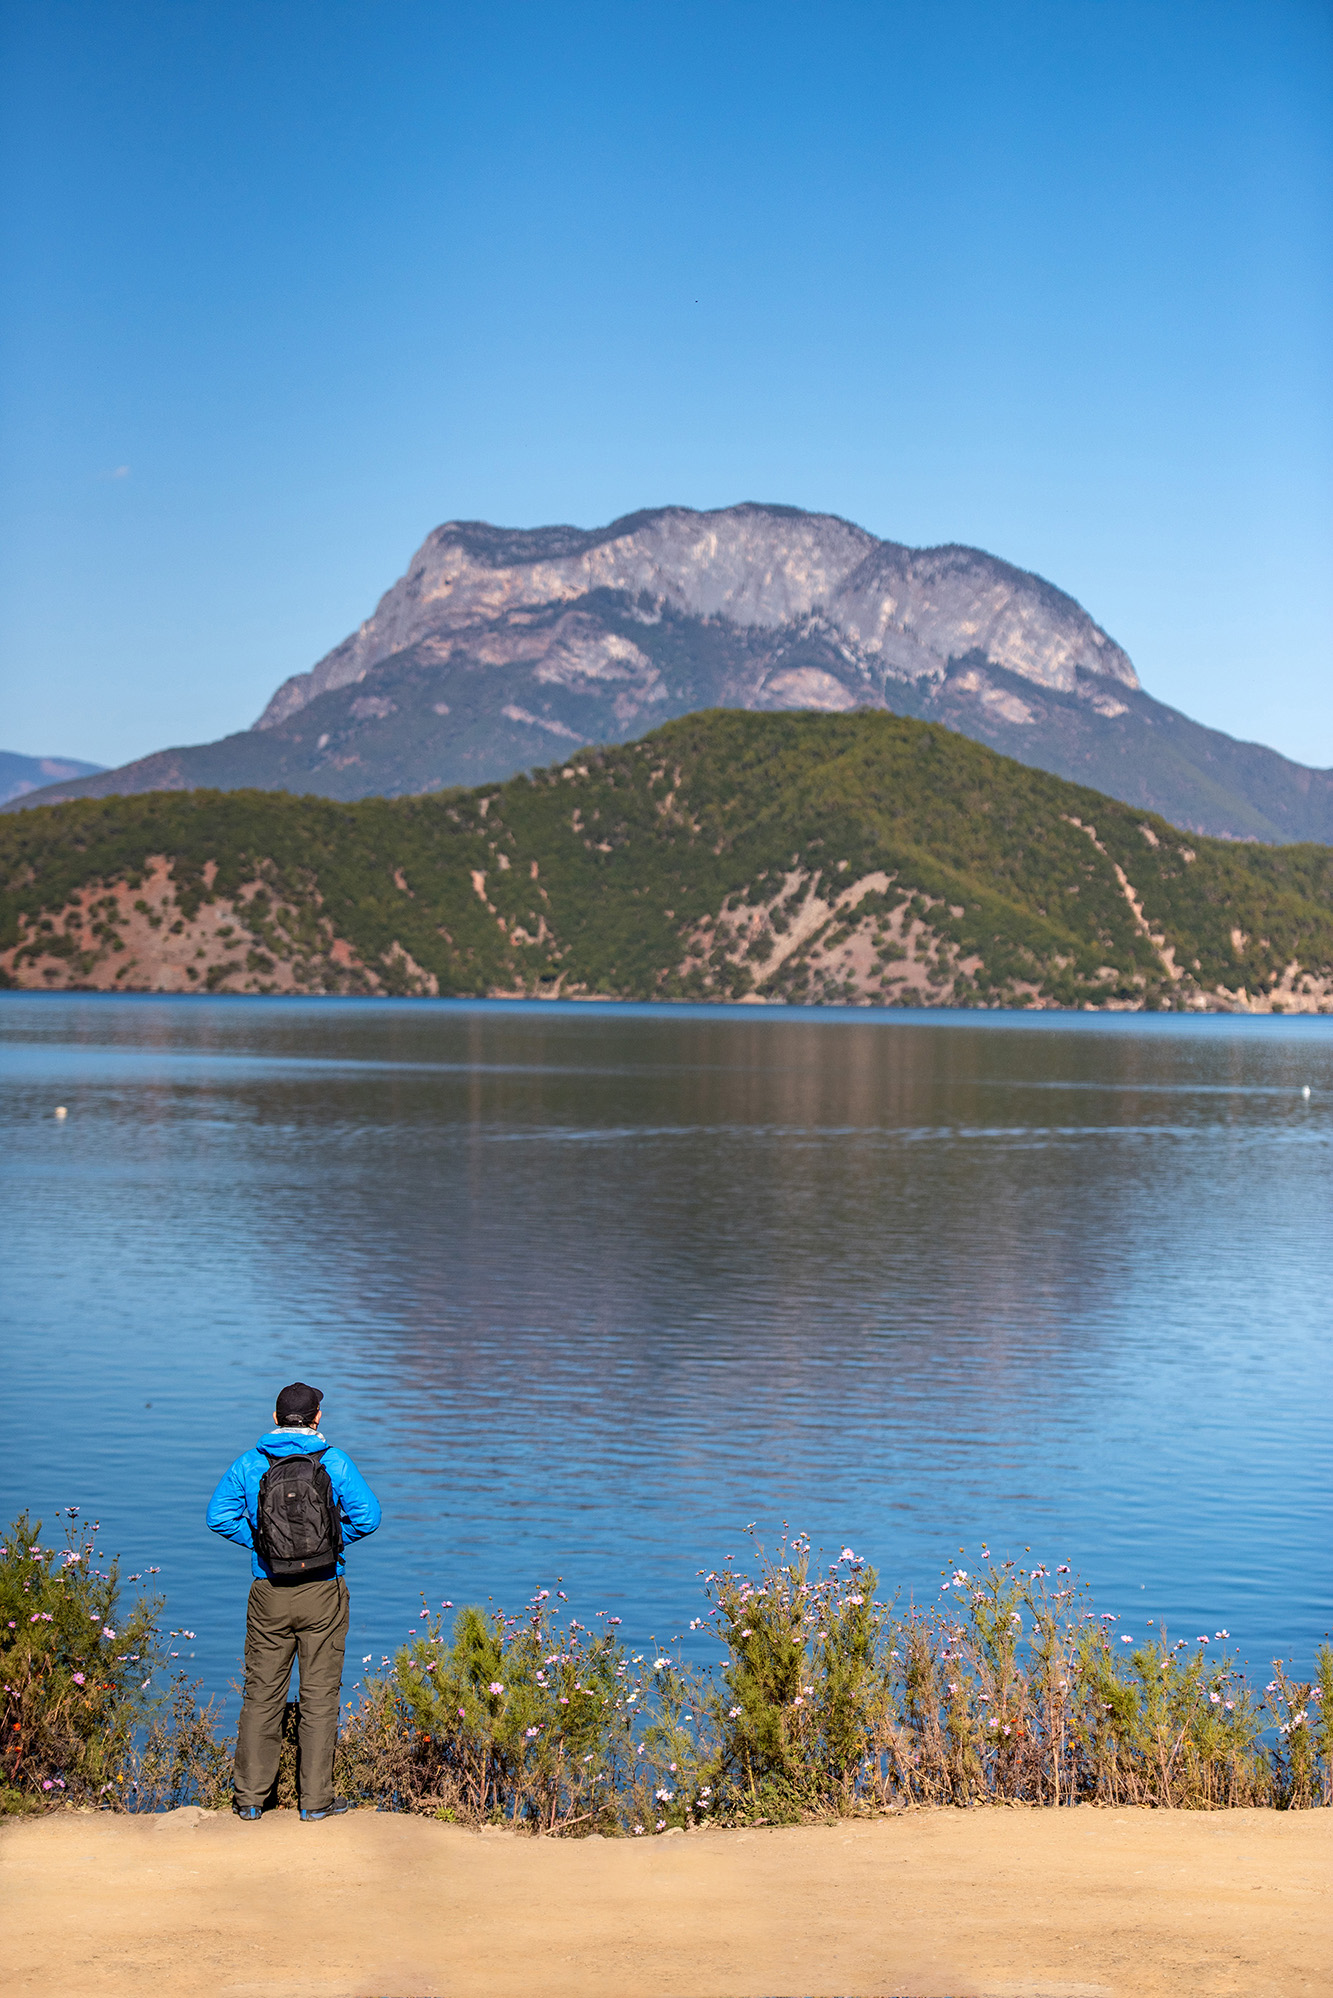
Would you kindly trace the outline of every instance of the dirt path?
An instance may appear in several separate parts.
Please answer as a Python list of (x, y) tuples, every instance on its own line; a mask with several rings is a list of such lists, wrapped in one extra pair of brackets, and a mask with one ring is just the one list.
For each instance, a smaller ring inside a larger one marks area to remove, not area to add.
[(363, 1811), (313, 1827), (281, 1812), (255, 1826), (193, 1809), (141, 1820), (80, 1813), (7, 1824), (0, 1832), (0, 1990), (84, 1998), (133, 1993), (135, 1998), (533, 1998), (761, 1998), (761, 1994), (910, 1994), (910, 1998), (1204, 1998), (1333, 1993), (1333, 1812), (1189, 1814), (1081, 1810), (937, 1812), (832, 1827), (698, 1833), (636, 1842), (529, 1840)]

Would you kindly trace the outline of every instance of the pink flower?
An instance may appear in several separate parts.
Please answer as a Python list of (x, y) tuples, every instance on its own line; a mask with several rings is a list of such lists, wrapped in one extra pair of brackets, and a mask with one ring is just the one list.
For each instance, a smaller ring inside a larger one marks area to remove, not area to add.
[(494, 1696), (498, 1696), (503, 1694), (505, 1690), (505, 1685), (501, 1682), (490, 1682), (489, 1691)]
[(85, 1682), (85, 1675), (81, 1672), (76, 1672), (72, 1675), (74, 1684), (82, 1686)]

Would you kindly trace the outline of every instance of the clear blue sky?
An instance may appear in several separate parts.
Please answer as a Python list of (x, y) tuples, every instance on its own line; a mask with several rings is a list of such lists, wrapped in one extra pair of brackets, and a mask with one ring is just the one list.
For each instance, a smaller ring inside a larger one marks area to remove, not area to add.
[(308, 666), (368, 613), (430, 527), (451, 516), (593, 525), (643, 505), (769, 499), (838, 512), (896, 540), (973, 542), (1073, 592), (1131, 653), (1149, 690), (1205, 721), (1333, 765), (1331, 513), (1333, 494), (1333, 9), (1314, 0), (978, 0), (800, 4), (746, 0), (451, 5), (445, 0), (22, 0), (1, 6), (4, 243), (1, 747), (111, 761), (248, 726), (283, 676)]

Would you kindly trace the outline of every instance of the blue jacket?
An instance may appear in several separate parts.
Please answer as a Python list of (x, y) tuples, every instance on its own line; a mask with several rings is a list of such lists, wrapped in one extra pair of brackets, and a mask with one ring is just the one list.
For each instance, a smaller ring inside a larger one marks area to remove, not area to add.
[[(323, 1461), (338, 1501), (345, 1545), (373, 1533), (381, 1525), (381, 1507), (350, 1458), (338, 1449), (328, 1447), (322, 1434), (282, 1428), (261, 1437), (260, 1444), (278, 1457), (327, 1449)], [(239, 1456), (220, 1479), (207, 1508), (206, 1523), (210, 1529), (250, 1551), (253, 1577), (264, 1580), (269, 1574), (255, 1548), (254, 1534), (259, 1483), (271, 1465), (258, 1445)], [(338, 1574), (343, 1572), (344, 1562), (338, 1559)]]

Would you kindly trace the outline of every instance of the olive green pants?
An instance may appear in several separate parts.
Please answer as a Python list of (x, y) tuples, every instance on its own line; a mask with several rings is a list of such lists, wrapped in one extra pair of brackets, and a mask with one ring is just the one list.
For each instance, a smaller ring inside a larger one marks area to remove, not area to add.
[(261, 1579), (252, 1583), (248, 1603), (243, 1702), (239, 1722), (234, 1771), (234, 1799), (239, 1808), (268, 1805), (277, 1780), (284, 1720), (293, 1664), (299, 1660), (298, 1763), (301, 1808), (326, 1809), (333, 1799), (333, 1763), (338, 1727), (344, 1651), (349, 1621), (349, 1592), (344, 1578), (329, 1577), (285, 1585)]

